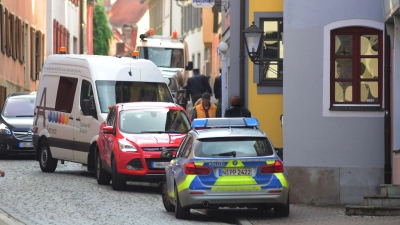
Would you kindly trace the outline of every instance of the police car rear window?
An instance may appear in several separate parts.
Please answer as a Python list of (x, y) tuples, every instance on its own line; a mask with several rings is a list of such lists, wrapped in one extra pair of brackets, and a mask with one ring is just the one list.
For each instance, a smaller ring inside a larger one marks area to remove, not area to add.
[(227, 137), (225, 138), (215, 138), (199, 139), (195, 142), (194, 149), (194, 155), (197, 157), (247, 157), (268, 156), (273, 154), (272, 146), (267, 138), (239, 137)]

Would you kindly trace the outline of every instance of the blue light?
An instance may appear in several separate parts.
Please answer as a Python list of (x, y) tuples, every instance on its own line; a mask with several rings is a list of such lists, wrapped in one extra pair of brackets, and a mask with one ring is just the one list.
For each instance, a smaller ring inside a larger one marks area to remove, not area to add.
[(260, 125), (257, 119), (255, 118), (244, 118), (245, 122), (247, 126), (254, 126), (252, 127), (258, 126)]
[(192, 128), (196, 129), (197, 128), (205, 128), (207, 123), (207, 119), (194, 119), (192, 123)]

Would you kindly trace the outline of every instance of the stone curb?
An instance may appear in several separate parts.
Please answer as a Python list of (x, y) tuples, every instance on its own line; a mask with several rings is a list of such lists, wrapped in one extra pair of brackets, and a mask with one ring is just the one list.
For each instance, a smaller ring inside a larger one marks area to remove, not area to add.
[(2, 210), (0, 208), (0, 225), (25, 225), (25, 224), (19, 221), (8, 214)]

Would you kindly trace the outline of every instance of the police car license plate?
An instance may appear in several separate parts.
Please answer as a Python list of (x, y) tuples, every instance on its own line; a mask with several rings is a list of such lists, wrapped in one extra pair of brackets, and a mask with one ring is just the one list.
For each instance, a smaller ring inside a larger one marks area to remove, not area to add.
[(32, 148), (33, 146), (33, 142), (20, 142), (19, 145), (19, 147), (24, 148)]
[(252, 170), (250, 169), (220, 169), (219, 174), (219, 176), (251, 176), (252, 174)]
[(169, 163), (170, 162), (152, 162), (151, 164), (152, 168), (162, 168), (164, 169)]

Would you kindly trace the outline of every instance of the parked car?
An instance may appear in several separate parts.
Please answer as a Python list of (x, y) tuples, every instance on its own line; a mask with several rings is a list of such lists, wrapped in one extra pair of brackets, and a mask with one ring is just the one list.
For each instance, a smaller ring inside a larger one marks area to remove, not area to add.
[(162, 187), (162, 199), (165, 209), (169, 212), (175, 212), (176, 218), (183, 219), (190, 217), (190, 208), (217, 209), (221, 207), (238, 207), (257, 208), (261, 210), (274, 208), (275, 215), (285, 217), (290, 213), (288, 175), (281, 160), (276, 153), (270, 140), (264, 132), (256, 127), (260, 125), (256, 118), (211, 118), (207, 119), (195, 119), (192, 124), (192, 129), (182, 142), (175, 157), (168, 151), (161, 152), (161, 158), (172, 160), (165, 168), (165, 177)]
[(191, 128), (190, 120), (188, 115), (182, 107), (174, 103), (152, 102), (134, 102), (132, 103), (122, 103), (114, 105), (109, 111), (106, 121), (101, 124), (96, 150), (97, 158), (96, 162), (97, 166), (96, 176), (98, 184), (109, 184), (112, 179), (112, 188), (115, 190), (124, 190), (126, 186), (126, 181), (131, 181), (151, 183), (161, 183), (164, 176), (164, 169), (170, 160), (160, 158), (160, 151), (167, 151), (174, 155), (181, 142)]
[(34, 148), (32, 140), (33, 134), (33, 125), (34, 109), (36, 96), (36, 92), (31, 93), (25, 92), (17, 92), (9, 94), (6, 100), (1, 112), (0, 123), (0, 155), (5, 156), (9, 154), (34, 153)]

